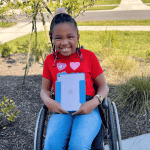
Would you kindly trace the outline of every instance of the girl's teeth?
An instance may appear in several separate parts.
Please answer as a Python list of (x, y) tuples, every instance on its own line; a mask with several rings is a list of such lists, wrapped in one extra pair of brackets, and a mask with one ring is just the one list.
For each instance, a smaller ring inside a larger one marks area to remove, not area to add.
[(67, 48), (65, 49), (63, 50), (66, 51), (69, 49)]

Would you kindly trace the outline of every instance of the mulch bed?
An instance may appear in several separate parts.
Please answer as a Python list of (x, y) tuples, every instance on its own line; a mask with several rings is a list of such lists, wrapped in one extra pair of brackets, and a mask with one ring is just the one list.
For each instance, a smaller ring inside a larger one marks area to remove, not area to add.
[[(0, 128), (0, 150), (33, 150), (34, 142), (34, 132), (36, 124), (37, 117), (41, 107), (42, 107), (43, 103), (40, 97), (40, 93), (42, 81), (42, 71), (43, 67), (42, 64), (38, 63), (35, 64), (30, 67), (29, 72), (24, 85), (22, 85), (23, 81), (25, 64), (27, 55), (25, 54), (14, 54), (8, 59), (0, 58), (0, 100), (5, 96), (14, 101), (16, 106), (19, 111), (19, 114), (15, 121), (10, 123), (10, 122), (5, 121), (3, 125), (7, 127), (4, 129)], [(150, 124), (146, 125), (149, 114), (143, 115), (139, 119), (139, 124), (137, 124), (137, 120), (136, 115), (129, 115), (128, 113), (125, 115), (119, 114), (120, 123), (122, 139), (125, 139), (150, 132)], [(111, 97), (112, 92), (115, 85), (109, 85), (110, 91), (108, 97), (112, 98)]]

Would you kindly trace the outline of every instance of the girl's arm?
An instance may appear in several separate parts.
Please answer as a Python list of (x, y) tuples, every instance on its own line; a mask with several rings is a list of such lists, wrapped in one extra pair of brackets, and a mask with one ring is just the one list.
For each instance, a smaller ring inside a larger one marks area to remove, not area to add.
[(42, 78), (42, 86), (40, 95), (42, 100), (44, 103), (48, 108), (51, 112), (56, 113), (68, 113), (68, 112), (62, 109), (60, 104), (54, 100), (52, 98), (51, 100), (51, 96), (50, 98), (51, 94), (50, 90), (52, 86), (52, 82), (48, 79), (44, 78)]
[[(100, 103), (99, 99), (97, 97), (93, 97), (93, 99), (90, 99), (92, 100), (86, 102), (82, 104), (79, 110), (72, 114), (72, 115), (81, 114), (88, 114), (92, 112)], [(109, 91), (109, 89), (106, 83), (103, 72), (102, 74), (101, 74), (95, 78), (95, 81), (98, 87), (97, 94), (100, 95), (104, 98), (106, 97)]]
[(103, 73), (101, 74), (95, 78), (95, 83), (96, 83), (98, 88), (97, 93), (97, 94), (102, 96), (102, 98), (105, 98), (107, 95), (109, 91), (109, 88), (108, 87)]

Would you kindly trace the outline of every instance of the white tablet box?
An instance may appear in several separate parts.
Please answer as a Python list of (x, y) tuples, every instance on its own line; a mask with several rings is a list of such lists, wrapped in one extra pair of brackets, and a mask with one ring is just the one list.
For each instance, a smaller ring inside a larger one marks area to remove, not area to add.
[(69, 74), (65, 73), (61, 73), (57, 74), (57, 81), (55, 83), (55, 100), (61, 104), (62, 109), (66, 110), (67, 111), (76, 111), (80, 108), (81, 104), (86, 102), (86, 98), (85, 81), (85, 74), (83, 73), (73, 73)]

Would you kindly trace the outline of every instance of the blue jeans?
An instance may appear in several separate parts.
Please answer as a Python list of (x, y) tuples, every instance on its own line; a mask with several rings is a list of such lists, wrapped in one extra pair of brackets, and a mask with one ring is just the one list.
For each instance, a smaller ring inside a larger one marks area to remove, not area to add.
[(73, 116), (70, 114), (52, 114), (48, 124), (47, 129), (46, 137), (44, 145), (44, 150), (65, 150), (68, 140), (69, 140), (68, 150), (89, 150), (91, 149), (91, 145), (94, 139), (98, 133), (100, 129), (102, 121), (98, 110), (96, 107), (90, 114), (82, 115), (77, 115)]

